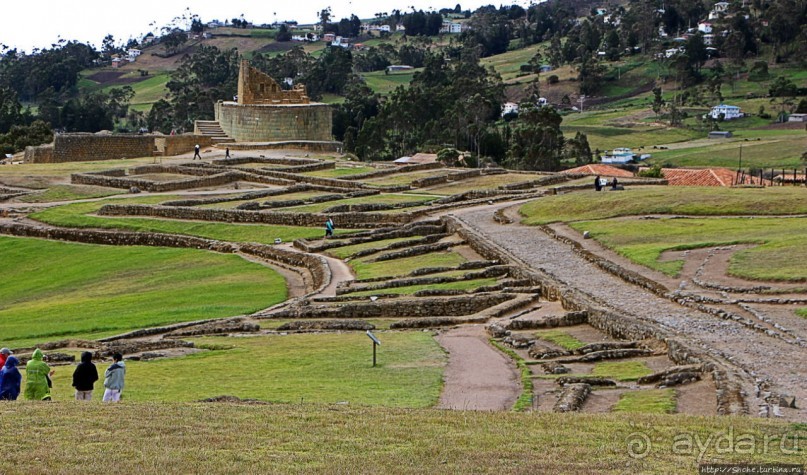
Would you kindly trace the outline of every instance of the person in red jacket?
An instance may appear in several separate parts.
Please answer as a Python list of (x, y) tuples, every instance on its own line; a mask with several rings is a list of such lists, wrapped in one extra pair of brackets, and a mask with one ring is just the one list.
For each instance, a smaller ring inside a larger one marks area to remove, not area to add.
[(0, 370), (4, 366), (7, 359), (12, 353), (8, 348), (3, 348), (1, 349), (0, 350)]

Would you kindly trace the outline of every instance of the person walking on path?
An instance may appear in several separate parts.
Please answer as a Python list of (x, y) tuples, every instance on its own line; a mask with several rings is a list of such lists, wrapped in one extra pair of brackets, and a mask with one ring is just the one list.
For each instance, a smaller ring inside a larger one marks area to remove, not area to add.
[(325, 237), (332, 237), (333, 235), (334, 229), (335, 229), (333, 221), (331, 218), (328, 218), (325, 223)]
[(0, 400), (16, 400), (20, 393), (22, 377), (17, 367), (19, 362), (17, 358), (13, 356), (9, 356), (5, 362), (5, 366), (0, 371)]
[(595, 191), (601, 191), (602, 188), (601, 179), (599, 175), (595, 177), (595, 182), (594, 187), (595, 185)]
[(0, 350), (0, 369), (2, 369), (8, 357), (14, 353), (7, 348), (3, 348), (1, 349)]
[(105, 390), (103, 398), (103, 402), (118, 402), (120, 399), (122, 390), (124, 386), (125, 368), (121, 353), (115, 353), (113, 356), (113, 363), (105, 372), (105, 377), (104, 384)]
[(91, 400), (95, 382), (99, 379), (96, 367), (92, 362), (92, 352), (86, 351), (81, 354), (81, 361), (77, 366), (73, 374), (73, 386), (76, 390), (75, 395), (75, 400)]
[(40, 349), (36, 348), (33, 353), (31, 359), (26, 366), (26, 385), (24, 395), (27, 400), (50, 400), (51, 396), (50, 391), (50, 378), (55, 372), (43, 361), (44, 355)]
[(229, 147), (226, 147), (225, 152), (225, 159), (227, 159), (231, 158), (230, 155)]
[(200, 161), (202, 159), (200, 153), (200, 148), (199, 144), (196, 144), (194, 148), (194, 153), (193, 160), (194, 160), (198, 157)]

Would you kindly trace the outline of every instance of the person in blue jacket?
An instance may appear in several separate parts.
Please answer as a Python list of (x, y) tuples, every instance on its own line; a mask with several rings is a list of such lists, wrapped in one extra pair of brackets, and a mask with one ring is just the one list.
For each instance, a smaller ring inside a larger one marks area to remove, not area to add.
[(22, 376), (17, 368), (19, 361), (15, 356), (9, 356), (5, 363), (5, 365), (0, 372), (0, 400), (16, 400), (20, 392)]

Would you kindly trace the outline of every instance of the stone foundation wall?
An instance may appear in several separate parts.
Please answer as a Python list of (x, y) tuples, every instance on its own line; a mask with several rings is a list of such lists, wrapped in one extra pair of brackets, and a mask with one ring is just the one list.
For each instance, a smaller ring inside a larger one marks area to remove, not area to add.
[(104, 205), (97, 213), (101, 215), (112, 216), (147, 216), (174, 219), (237, 223), (253, 223), (295, 226), (323, 226), (328, 217), (333, 219), (337, 227), (350, 229), (359, 228), (375, 228), (387, 225), (408, 223), (413, 218), (408, 214), (354, 213), (335, 214), (268, 212), (244, 210), (218, 209), (203, 209), (188, 207), (178, 207), (139, 205)]
[(329, 105), (316, 103), (293, 105), (272, 105), (256, 104), (246, 105), (227, 102), (219, 102), (214, 105), (215, 117), (227, 135), (239, 142), (315, 141), (332, 141), (332, 109)]
[(239, 143), (219, 144), (215, 146), (220, 149), (226, 146), (233, 150), (286, 150), (291, 149), (312, 152), (326, 152), (341, 153), (342, 147), (342, 143), (337, 141), (313, 141), (298, 140), (294, 141), (277, 141), (271, 142), (249, 143), (245, 142)]
[(307, 269), (311, 274), (314, 288), (319, 289), (329, 284), (331, 280), (331, 273), (330, 268), (324, 258), (317, 255), (291, 251), (284, 249), (271, 246), (251, 243), (241, 245), (240, 250), (245, 253), (257, 256), (268, 260), (281, 262), (294, 267)]
[(81, 161), (108, 160), (126, 158), (149, 157), (153, 155), (154, 145), (154, 135), (120, 135), (114, 134), (104, 135), (84, 133), (71, 133), (69, 134), (57, 134), (54, 139), (54, 147), (52, 161), (54, 163)]
[(31, 146), (27, 146), (25, 149), (23, 161), (26, 163), (53, 163), (53, 144), (45, 144), (47, 145)]
[(208, 147), (213, 145), (212, 138), (208, 136), (191, 134), (183, 134), (181, 135), (154, 136), (154, 148), (164, 156), (174, 156), (194, 151), (196, 143), (203, 147)]

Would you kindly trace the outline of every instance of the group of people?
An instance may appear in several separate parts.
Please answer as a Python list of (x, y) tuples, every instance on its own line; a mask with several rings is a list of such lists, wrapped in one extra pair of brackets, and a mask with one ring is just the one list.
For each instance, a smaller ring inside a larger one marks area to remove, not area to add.
[[(595, 187), (595, 191), (601, 191), (603, 187), (608, 184), (607, 180), (603, 179), (599, 176), (596, 176), (594, 185)], [(610, 184), (612, 190), (620, 189), (618, 181), (614, 176)]]
[[(52, 378), (56, 370), (51, 369), (44, 360), (46, 356), (37, 347), (25, 367), (26, 382), (24, 392), (24, 398), (28, 400), (51, 400)], [(21, 392), (22, 384), (22, 375), (18, 369), (19, 361), (8, 348), (1, 348), (0, 353), (0, 400), (16, 400)], [(92, 360), (92, 352), (84, 351), (81, 356), (81, 362), (76, 366), (72, 377), (76, 400), (91, 400), (95, 383), (99, 378), (96, 367)], [(103, 402), (119, 402), (124, 385), (125, 369), (122, 354), (116, 352), (113, 356), (113, 362), (105, 372)]]

